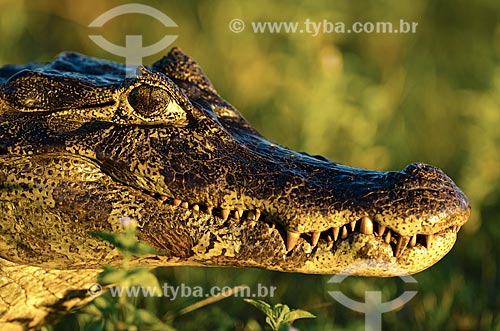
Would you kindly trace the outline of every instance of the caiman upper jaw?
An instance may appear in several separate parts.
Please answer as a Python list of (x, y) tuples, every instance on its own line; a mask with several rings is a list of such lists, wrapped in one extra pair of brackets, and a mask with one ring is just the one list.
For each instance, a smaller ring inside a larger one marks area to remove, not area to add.
[[(293, 198), (283, 196), (278, 205), (260, 208), (259, 204), (260, 196), (241, 198), (251, 203), (221, 207), (201, 201), (192, 201), (181, 198), (164, 198), (169, 204), (198, 212), (204, 212), (225, 222), (229, 220), (237, 222), (260, 221), (272, 225), (281, 236), (285, 260), (295, 258), (299, 255), (311, 256), (332, 255), (337, 258), (336, 253), (347, 247), (357, 247), (358, 243), (367, 242), (376, 243), (376, 245), (367, 244), (353, 255), (370, 260), (374, 256), (395, 261), (406, 261), (411, 258), (421, 260), (414, 268), (404, 263), (405, 269), (414, 272), (427, 268), (445, 255), (454, 243), (458, 231), (470, 216), (470, 206), (466, 197), (450, 178), (437, 168), (421, 163), (408, 165), (403, 171), (382, 173), (345, 167), (340, 172), (332, 171), (333, 178), (345, 176), (343, 172), (352, 175), (358, 185), (339, 189), (334, 180), (331, 184), (327, 179), (319, 185), (315, 177), (309, 177), (317, 189), (316, 194), (325, 197), (320, 201), (326, 209), (330, 200), (335, 206), (335, 213), (331, 215), (319, 212), (316, 219), (311, 216), (311, 210), (304, 208), (305, 221), (298, 215), (292, 223), (283, 212), (289, 207), (281, 201), (288, 201), (296, 211), (300, 210)], [(324, 159), (310, 158), (306, 156), (302, 164), (296, 164), (300, 171), (310, 168), (311, 173), (329, 174), (332, 169), (336, 169), (334, 164)], [(245, 180), (251, 184), (255, 174), (248, 172)], [(324, 269), (306, 271), (328, 273), (330, 269), (326, 265)], [(281, 186), (280, 191), (287, 191), (287, 182)], [(273, 149), (281, 151), (281, 146), (274, 145)], [(302, 199), (300, 194), (295, 193), (295, 199)], [(293, 158), (293, 162), (301, 162), (301, 158)], [(345, 185), (349, 181), (340, 181), (340, 185)], [(355, 189), (360, 191), (352, 191), (352, 195), (345, 193)], [(362, 181), (366, 181), (366, 187), (361, 186)], [(341, 192), (340, 196), (335, 193), (335, 189)], [(357, 203), (348, 203), (351, 198)], [(294, 227), (297, 223), (301, 231)], [(305, 177), (298, 171), (298, 176)], [(333, 192), (328, 191), (331, 186)]]

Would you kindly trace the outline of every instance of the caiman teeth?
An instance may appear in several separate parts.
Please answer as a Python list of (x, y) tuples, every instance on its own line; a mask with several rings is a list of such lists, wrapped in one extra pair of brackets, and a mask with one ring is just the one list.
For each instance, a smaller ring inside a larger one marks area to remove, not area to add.
[(230, 210), (228, 209), (221, 209), (221, 218), (225, 221), (227, 220), (230, 213)]
[(196, 212), (203, 212), (210, 215), (214, 215), (214, 208), (215, 210), (215, 214), (221, 218), (225, 221), (232, 217), (237, 220), (240, 219), (254, 221), (258, 221), (262, 214), (262, 212), (258, 209), (251, 210), (247, 210), (239, 208), (233, 210), (228, 208), (219, 208), (202, 204), (201, 205), (196, 203), (191, 204), (187, 201), (175, 198), (170, 198), (164, 195), (158, 194), (157, 193), (153, 194), (146, 192), (163, 203), (167, 203), (175, 207), (179, 207), (185, 209), (190, 209)]
[(377, 232), (380, 237), (382, 237), (386, 229), (386, 226), (380, 225), (379, 224), (378, 230)]
[(333, 229), (332, 227), (333, 239), (334, 241), (338, 241), (337, 240), (339, 236), (340, 228), (338, 227), (334, 227)]
[(297, 243), (300, 236), (300, 233), (298, 233), (287, 231), (286, 246), (286, 250), (289, 251), (293, 249)]
[(367, 235), (372, 234), (373, 234), (373, 223), (370, 218), (366, 217), (363, 217), (361, 220), (360, 228), (360, 232)]
[(392, 231), (388, 230), (384, 238), (384, 241), (388, 244), (390, 244), (391, 240), (391, 232)]
[(401, 236), (401, 234), (397, 240), (396, 248), (394, 252), (394, 256), (397, 257), (399, 257), (403, 252), (406, 248), (411, 238), (410, 236)]
[(255, 221), (258, 221), (261, 215), (261, 211), (259, 209), (255, 209)]
[(346, 226), (342, 226), (341, 240), (342, 239), (346, 239), (348, 235), (348, 232)]
[(427, 248), (431, 248), (434, 238), (434, 235), (427, 235), (425, 236)]
[(311, 239), (312, 247), (315, 247), (318, 243), (320, 236), (321, 232), (317, 231), (314, 231), (312, 234)]
[(417, 235), (413, 235), (415, 236), (412, 236), (409, 244), (410, 247), (414, 247), (416, 245), (417, 241)]
[[(353, 221), (343, 226), (330, 228), (325, 235), (325, 237), (329, 242), (333, 240), (334, 242), (346, 239), (350, 233), (361, 233), (365, 235), (374, 235), (375, 237), (379, 237), (386, 243), (391, 245), (394, 257), (400, 257), (404, 252), (406, 248), (412, 248), (418, 245), (420, 245), (430, 250), (435, 235), (429, 235), (417, 234), (410, 236), (404, 236), (376, 222), (366, 216), (361, 218), (353, 228)], [(452, 232), (456, 230), (451, 227)], [(315, 241), (313, 244), (318, 245)]]
[[(366, 235), (372, 235), (380, 237), (385, 243), (390, 244), (393, 250), (393, 256), (397, 258), (403, 254), (406, 248), (411, 248), (420, 245), (429, 249), (431, 248), (435, 238), (434, 234), (425, 235), (423, 234), (418, 234), (410, 236), (404, 236), (386, 227), (375, 222), (369, 216), (364, 216), (358, 220), (350, 222), (342, 226), (334, 227), (324, 231), (310, 231), (310, 240), (311, 248), (316, 247), (322, 238), (328, 242), (336, 242), (348, 238), (350, 233), (360, 233)], [(230, 216), (237, 220), (258, 221), (262, 214), (261, 209), (247, 210), (239, 208), (232, 210), (228, 208), (220, 208), (195, 204), (190, 205), (188, 202), (180, 199), (173, 199), (161, 194), (155, 193), (153, 196), (162, 202), (170, 204), (173, 206), (198, 212), (202, 211), (210, 215), (214, 215), (215, 208), (215, 215), (219, 216), (224, 221), (228, 220)], [(302, 233), (287, 230), (285, 242), (286, 250), (290, 252), (297, 244)], [(455, 233), (459, 231), (460, 226), (452, 226), (448, 230)], [(269, 223), (271, 232), (275, 227), (275, 223)]]

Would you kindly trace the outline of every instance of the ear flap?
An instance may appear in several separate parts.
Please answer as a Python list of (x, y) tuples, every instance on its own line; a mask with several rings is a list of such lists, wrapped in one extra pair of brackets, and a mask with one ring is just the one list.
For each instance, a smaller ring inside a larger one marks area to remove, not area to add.
[(181, 87), (186, 88), (185, 83), (192, 83), (188, 85), (194, 85), (187, 88), (189, 90), (195, 87), (205, 92), (209, 92), (210, 94), (214, 94), (220, 98), (217, 93), (211, 82), (205, 75), (197, 62), (182, 52), (179, 48), (175, 47), (168, 53), (169, 54), (153, 64), (153, 69), (166, 74), (171, 79), (178, 84), (185, 85)]

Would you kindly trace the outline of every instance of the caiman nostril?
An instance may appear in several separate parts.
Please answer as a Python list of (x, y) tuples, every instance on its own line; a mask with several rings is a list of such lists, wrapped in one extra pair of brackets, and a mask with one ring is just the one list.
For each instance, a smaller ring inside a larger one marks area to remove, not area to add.
[(416, 162), (408, 165), (403, 171), (408, 174), (416, 177), (420, 177), (426, 179), (445, 179), (450, 180), (448, 176), (440, 169), (434, 166), (424, 163), (420, 162)]
[(444, 203), (448, 205), (454, 205), (461, 213), (466, 210), (470, 209), (470, 202), (463, 192), (459, 189), (451, 178), (447, 175), (440, 168), (420, 162), (409, 164), (402, 172), (409, 175), (413, 180), (417, 181), (421, 187), (431, 188), (437, 191), (439, 190), (448, 192), (448, 198), (443, 200)]

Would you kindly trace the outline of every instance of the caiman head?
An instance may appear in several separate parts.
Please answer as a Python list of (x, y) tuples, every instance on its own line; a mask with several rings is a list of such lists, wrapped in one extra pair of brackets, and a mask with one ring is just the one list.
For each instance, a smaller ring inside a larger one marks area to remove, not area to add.
[(327, 274), (344, 272), (355, 263), (359, 268), (349, 272), (361, 275), (387, 276), (421, 271), (439, 261), (453, 246), (460, 228), (470, 216), (469, 200), (441, 169), (422, 163), (414, 163), (399, 171), (379, 172), (340, 165), (322, 157), (293, 151), (264, 139), (237, 110), (219, 96), (196, 62), (175, 48), (151, 67), (139, 67), (136, 76), (126, 78), (124, 65), (90, 58), (74, 53), (64, 53), (51, 64), (3, 67), (1, 71), (0, 132), (0, 232), (1, 257), (15, 262), (66, 268), (84, 268), (110, 262), (114, 259), (111, 248), (89, 234), (93, 230), (121, 231), (120, 220), (125, 217), (137, 219), (141, 238), (164, 252), (164, 256), (146, 259), (149, 263), (248, 266), (282, 271)]

